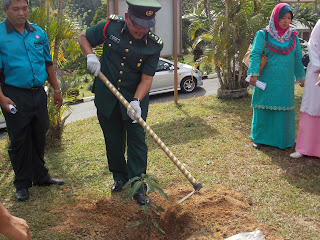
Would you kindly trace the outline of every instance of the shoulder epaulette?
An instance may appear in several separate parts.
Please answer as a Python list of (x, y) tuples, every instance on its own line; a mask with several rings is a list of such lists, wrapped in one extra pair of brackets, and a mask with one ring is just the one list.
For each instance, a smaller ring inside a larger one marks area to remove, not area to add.
[(117, 21), (125, 21), (125, 18), (122, 16), (116, 15), (112, 14), (114, 15), (110, 15), (109, 19)]
[(149, 38), (156, 42), (159, 46), (162, 46), (163, 44), (163, 40), (152, 31), (150, 29), (149, 34)]

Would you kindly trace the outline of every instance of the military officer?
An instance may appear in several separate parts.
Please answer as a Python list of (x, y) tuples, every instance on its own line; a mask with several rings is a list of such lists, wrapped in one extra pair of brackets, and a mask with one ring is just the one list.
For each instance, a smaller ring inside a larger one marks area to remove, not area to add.
[[(149, 99), (149, 92), (163, 45), (162, 39), (155, 34), (150, 28), (155, 25), (155, 14), (162, 6), (155, 0), (127, 0), (128, 10), (124, 17), (113, 15), (105, 21), (101, 22), (94, 26), (89, 28), (78, 37), (79, 44), (83, 52), (87, 57), (87, 69), (96, 76), (92, 90), (95, 94), (95, 103), (97, 110), (98, 119), (104, 135), (109, 169), (113, 175), (114, 183), (111, 189), (112, 192), (118, 192), (122, 190), (124, 184), (130, 179), (143, 173), (146, 173), (147, 163), (147, 146), (145, 140), (145, 131), (134, 119), (133, 114), (125, 108), (97, 76), (100, 70), (125, 98), (135, 110), (138, 116), (146, 120), (148, 111)], [(134, 197), (140, 205), (148, 204), (151, 200), (145, 193), (146, 189), (141, 188)], [(99, 61), (94, 53), (92, 48), (103, 43), (103, 52)], [(127, 145), (127, 162), (125, 158), (125, 151)]]

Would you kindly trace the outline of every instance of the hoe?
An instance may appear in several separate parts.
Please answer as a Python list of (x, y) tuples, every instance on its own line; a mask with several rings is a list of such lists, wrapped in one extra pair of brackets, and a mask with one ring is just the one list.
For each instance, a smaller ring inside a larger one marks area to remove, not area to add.
[(158, 145), (165, 153), (170, 159), (184, 175), (194, 187), (194, 191), (193, 191), (178, 201), (178, 204), (182, 203), (185, 200), (198, 191), (202, 188), (202, 184), (196, 181), (195, 179), (190, 173), (168, 148), (161, 140), (152, 130), (142, 118), (137, 118), (136, 115), (135, 111), (128, 102), (106, 77), (102, 72), (99, 72), (98, 76), (103, 82), (125, 107), (134, 113), (136, 120), (147, 132), (155, 141)]

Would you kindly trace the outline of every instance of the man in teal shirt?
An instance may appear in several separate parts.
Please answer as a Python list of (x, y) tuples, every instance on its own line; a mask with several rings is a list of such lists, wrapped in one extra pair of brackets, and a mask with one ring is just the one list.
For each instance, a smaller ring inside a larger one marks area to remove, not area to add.
[[(127, 0), (128, 10), (124, 17), (113, 15), (105, 21), (101, 22), (82, 33), (78, 38), (82, 51), (87, 57), (87, 67), (96, 77), (100, 70), (126, 99), (135, 110), (139, 119), (140, 115), (146, 121), (148, 111), (149, 99), (149, 92), (163, 45), (162, 39), (157, 36), (150, 28), (155, 25), (155, 14), (162, 6), (155, 0)], [(93, 88), (95, 95), (95, 104), (97, 108), (97, 114), (105, 139), (109, 169), (113, 174), (114, 183), (111, 190), (113, 192), (119, 192), (127, 181), (132, 178), (146, 172), (147, 162), (147, 146), (145, 142), (145, 131), (135, 120), (131, 112), (126, 109), (97, 76)], [(142, 187), (134, 197), (141, 206), (150, 202), (149, 197), (144, 195)], [(99, 61), (94, 53), (92, 48), (103, 43), (103, 53)], [(127, 162), (124, 155), (126, 147), (127, 145)]]
[[(50, 53), (48, 39), (46, 33), (38, 26), (27, 21), (29, 0), (3, 0), (3, 7), (8, 19), (0, 23), (0, 103), (6, 122), (9, 138), (10, 136), (10, 145), (8, 150), (10, 159), (15, 175), (14, 184), (16, 188), (16, 192), (15, 196), (18, 201), (24, 201), (29, 199), (29, 194), (28, 189), (34, 185), (49, 185), (56, 184), (61, 185), (65, 183), (62, 180), (51, 178), (45, 165), (44, 157), (45, 139), (46, 134), (49, 124), (49, 120), (47, 106), (47, 96), (44, 90), (43, 85), (47, 78), (54, 91), (54, 101), (58, 109), (62, 103), (62, 99), (58, 83), (53, 68), (52, 59)], [(16, 113), (10, 111), (9, 105), (13, 106), (17, 109)]]

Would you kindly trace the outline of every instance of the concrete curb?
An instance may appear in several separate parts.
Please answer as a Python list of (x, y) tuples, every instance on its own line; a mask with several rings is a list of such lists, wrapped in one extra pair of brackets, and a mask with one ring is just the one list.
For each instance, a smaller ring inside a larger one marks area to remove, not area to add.
[(205, 75), (202, 76), (202, 80), (210, 79), (217, 78), (217, 74), (215, 73), (211, 74)]
[(94, 96), (89, 96), (91, 97), (85, 97), (83, 98), (83, 102), (88, 102), (94, 100)]
[(211, 79), (212, 78), (216, 78), (217, 77), (217, 73), (215, 73), (213, 74), (206, 75), (208, 76), (206, 77)]

